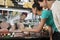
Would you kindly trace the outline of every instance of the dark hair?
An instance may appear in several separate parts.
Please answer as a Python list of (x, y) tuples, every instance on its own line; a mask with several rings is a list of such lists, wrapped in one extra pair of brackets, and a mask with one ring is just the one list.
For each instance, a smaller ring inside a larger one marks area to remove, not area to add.
[(43, 7), (42, 7), (39, 5), (37, 5), (36, 8), (37, 10), (41, 11)]
[(34, 0), (34, 3), (38, 3), (38, 0)]
[(34, 9), (36, 6), (37, 10), (40, 10), (38, 11), (42, 10), (42, 8), (39, 3), (34, 3), (32, 6)]
[(3, 22), (1, 21), (0, 21), (1, 24)]
[(39, 2), (43, 2), (43, 0), (38, 0)]
[(26, 12), (22, 12), (21, 16), (22, 15), (28, 16), (27, 15), (27, 13)]
[(39, 5), (41, 5), (39, 3), (35, 3), (31, 6), (34, 8), (38, 6)]

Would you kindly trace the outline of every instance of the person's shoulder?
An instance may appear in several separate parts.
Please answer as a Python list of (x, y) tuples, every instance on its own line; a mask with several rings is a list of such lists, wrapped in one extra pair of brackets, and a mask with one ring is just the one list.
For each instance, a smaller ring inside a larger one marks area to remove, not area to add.
[(59, 5), (60, 5), (60, 1), (55, 1), (52, 5), (56, 6)]
[(43, 10), (42, 13), (47, 13), (51, 10)]
[(50, 10), (43, 10), (42, 15), (48, 15), (52, 14), (52, 11)]
[(49, 10), (44, 10), (43, 9), (42, 14), (40, 17), (41, 19), (45, 19), (49, 17), (50, 15)]

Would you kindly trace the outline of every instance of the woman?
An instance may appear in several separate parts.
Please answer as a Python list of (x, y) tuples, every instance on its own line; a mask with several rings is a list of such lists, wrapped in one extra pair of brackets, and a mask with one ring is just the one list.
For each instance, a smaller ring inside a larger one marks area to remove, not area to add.
[[(52, 29), (57, 32), (58, 32), (58, 29), (57, 29), (53, 19), (52, 11), (48, 9), (44, 10), (42, 9), (45, 8), (44, 4), (44, 0), (40, 0), (40, 4), (42, 5), (37, 5), (36, 8), (37, 16), (38, 14), (41, 18), (41, 20), (38, 27), (35, 29), (31, 29), (29, 30), (28, 28), (28, 31), (32, 32), (30, 31), (35, 32), (40, 32), (43, 28), (44, 24), (45, 24), (50, 28), (48, 30), (50, 34), (50, 40), (52, 40)], [(40, 6), (41, 6), (41, 7), (40, 8)]]
[[(52, 37), (52, 28), (50, 27), (45, 27), (47, 26), (43, 27), (43, 30), (48, 31), (50, 36), (50, 40)], [(36, 6), (40, 4), (36, 3), (38, 4), (34, 3), (32, 7), (32, 11), (36, 16)], [(45, 5), (44, 10), (46, 7)]]

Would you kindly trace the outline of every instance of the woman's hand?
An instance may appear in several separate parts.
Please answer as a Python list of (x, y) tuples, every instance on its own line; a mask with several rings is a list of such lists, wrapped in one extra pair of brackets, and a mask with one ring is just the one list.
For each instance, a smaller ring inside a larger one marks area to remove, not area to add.
[(41, 21), (37, 27), (32, 29), (33, 28), (27, 28), (23, 31), (35, 32), (40, 32), (42, 30), (44, 25), (46, 21), (46, 19), (41, 19)]

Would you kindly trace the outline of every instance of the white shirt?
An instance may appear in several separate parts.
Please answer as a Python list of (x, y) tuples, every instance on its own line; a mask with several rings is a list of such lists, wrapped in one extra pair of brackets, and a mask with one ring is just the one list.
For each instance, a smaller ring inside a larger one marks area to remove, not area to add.
[(10, 23), (10, 25), (14, 25), (15, 21), (15, 20), (19, 20), (20, 18), (19, 14), (18, 16), (17, 16), (12, 19), (10, 19), (6, 22)]
[(55, 1), (52, 6), (51, 9), (53, 13), (53, 16), (55, 24), (59, 32), (60, 32), (60, 1)]
[[(15, 21), (20, 19), (20, 16), (19, 15), (15, 17), (13, 19), (9, 19), (7, 22), (11, 24), (9, 25), (14, 25)], [(31, 13), (29, 13), (25, 19), (25, 20), (34, 19), (35, 19), (35, 16)], [(36, 16), (37, 20), (39, 17), (40, 16)]]

